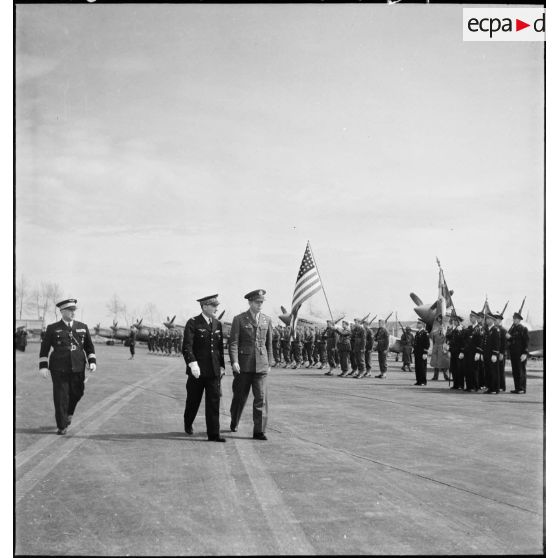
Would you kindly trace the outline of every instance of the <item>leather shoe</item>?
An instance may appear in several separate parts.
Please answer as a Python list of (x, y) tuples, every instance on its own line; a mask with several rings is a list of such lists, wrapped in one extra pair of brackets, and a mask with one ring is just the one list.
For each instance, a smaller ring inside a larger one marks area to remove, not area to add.
[(253, 436), (254, 439), (263, 440), (267, 440), (267, 438), (265, 434), (263, 433), (257, 433), (253, 434)]
[(231, 422), (230, 427), (231, 432), (237, 432), (237, 426), (232, 423)]
[(217, 437), (210, 437), (209, 436), (208, 441), (219, 442), (226, 442), (226, 440), (224, 437), (220, 436), (215, 436)]
[(58, 429), (57, 432), (58, 435), (65, 435), (67, 431), (67, 428), (63, 428), (65, 429)]
[(67, 426), (69, 426), (72, 422), (73, 415), (68, 415), (67, 420)]
[(186, 434), (191, 435), (193, 434), (193, 428), (191, 427), (185, 426), (184, 429)]

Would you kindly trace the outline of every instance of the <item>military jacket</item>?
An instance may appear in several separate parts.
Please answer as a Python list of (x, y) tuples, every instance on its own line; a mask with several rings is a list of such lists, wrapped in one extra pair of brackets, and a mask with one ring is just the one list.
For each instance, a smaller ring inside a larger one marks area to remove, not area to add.
[(486, 335), (486, 342), (484, 348), (484, 361), (487, 362), (494, 355), (498, 356), (500, 349), (500, 332), (498, 326), (493, 326), (487, 330)]
[(373, 340), (377, 342), (376, 350), (379, 352), (383, 351), (387, 351), (389, 347), (389, 336), (388, 331), (383, 327), (379, 327), (375, 335)]
[(524, 325), (520, 324), (513, 324), (510, 328), (508, 332), (510, 336), (509, 343), (510, 353), (517, 354), (528, 354), (529, 334), (527, 329)]
[(326, 346), (329, 348), (335, 348), (337, 344), (338, 338), (338, 333), (334, 328), (328, 327), (327, 327), (324, 333), (326, 341)]
[(208, 323), (202, 313), (194, 318), (189, 319), (185, 327), (182, 346), (182, 353), (187, 365), (187, 374), (192, 375), (189, 364), (195, 361), (198, 363), (200, 370), (200, 376), (213, 377), (220, 377), (220, 369), (225, 367), (223, 342), (222, 325), (220, 321), (214, 318)]
[(429, 335), (426, 330), (419, 330), (416, 334), (414, 338), (413, 349), (414, 353), (418, 355), (427, 354), (430, 346), (430, 339)]
[(366, 336), (366, 332), (363, 326), (357, 324), (354, 328), (353, 333), (352, 340), (353, 338), (353, 343), (352, 347), (354, 352), (360, 352), (365, 350)]
[(446, 342), (448, 343), (450, 352), (454, 354), (464, 352), (466, 343), (466, 334), (465, 330), (453, 328), (453, 329), (447, 331), (446, 336)]
[(342, 329), (338, 331), (339, 339), (339, 343), (338, 347), (340, 351), (351, 351), (351, 340), (352, 332), (347, 329)]
[(234, 317), (229, 338), (229, 354), (231, 363), (239, 363), (241, 373), (266, 373), (273, 360), (272, 351), (272, 325), (271, 318), (261, 313), (260, 314), (258, 323), (255, 322), (250, 311), (247, 311)]
[(365, 339), (366, 337), (365, 346), (365, 350), (370, 352), (373, 348), (373, 333), (371, 329), (367, 327), (366, 329), (365, 327)]
[(414, 336), (410, 333), (404, 332), (401, 337), (400, 340), (402, 347), (412, 347), (414, 343)]
[(507, 341), (506, 337), (507, 331), (504, 327), (500, 325), (501, 326), (495, 326), (499, 329), (500, 335), (500, 353), (504, 355), (505, 355), (506, 351)]
[[(79, 373), (85, 371), (86, 361), (91, 364), (96, 363), (96, 357), (94, 351), (94, 346), (87, 325), (74, 319), (71, 329), (61, 320), (47, 326), (44, 338), (41, 344), (39, 360), (39, 368), (49, 368), (52, 373)], [(52, 352), (48, 355), (52, 347)]]

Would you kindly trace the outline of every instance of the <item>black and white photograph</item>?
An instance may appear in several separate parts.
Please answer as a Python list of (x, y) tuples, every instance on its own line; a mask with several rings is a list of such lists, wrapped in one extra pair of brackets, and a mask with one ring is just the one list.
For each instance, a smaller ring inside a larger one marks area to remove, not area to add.
[(543, 2), (478, 4), (397, 1), (362, 3), (119, 3), (94, 1), (13, 3), (13, 359), (13, 549), (16, 556), (471, 555), (545, 555), (547, 551), (546, 292), (546, 221), (554, 219), (546, 205), (546, 8)]

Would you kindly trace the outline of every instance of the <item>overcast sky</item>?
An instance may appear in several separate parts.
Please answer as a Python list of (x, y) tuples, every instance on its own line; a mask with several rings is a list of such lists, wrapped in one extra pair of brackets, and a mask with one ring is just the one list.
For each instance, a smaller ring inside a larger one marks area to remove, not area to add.
[[(30, 282), (57, 281), (66, 295), (77, 297), (86, 323), (111, 322), (105, 305), (116, 292), (134, 315), (141, 315), (148, 301), (155, 304), (163, 316), (177, 314), (180, 322), (199, 309), (194, 299), (218, 292), (228, 318), (245, 308), (244, 293), (260, 287), (269, 291), (264, 309), (274, 317), (280, 305), (289, 306), (306, 241), (310, 239), (334, 315), (345, 311), (350, 317), (398, 311), (401, 320), (414, 317), (411, 290), (428, 303), (437, 298), (437, 255), (440, 259), (459, 311), (481, 308), (486, 294), (494, 310), (510, 299), (510, 311), (517, 309), (526, 294), (531, 323), (543, 324), (543, 43), (475, 43), (462, 41), (462, 6), (426, 5), (36, 5), (16, 5), (16, 159), (16, 271)], [(313, 312), (327, 311), (321, 292), (312, 299)]]

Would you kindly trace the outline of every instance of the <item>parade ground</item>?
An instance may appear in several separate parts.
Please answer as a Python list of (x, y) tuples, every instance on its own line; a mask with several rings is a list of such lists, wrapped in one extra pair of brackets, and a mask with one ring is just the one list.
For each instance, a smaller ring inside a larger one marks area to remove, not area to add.
[(542, 363), (529, 362), (526, 395), (512, 395), (513, 381), (508, 371), (507, 392), (494, 395), (448, 390), (448, 381), (429, 382), (426, 387), (414, 387), (414, 373), (403, 372), (390, 355), (387, 379), (325, 377), (322, 370), (272, 368), (268, 383), (269, 401), (268, 441), (252, 440), (251, 394), (236, 434), (228, 429), (232, 377), (229, 366), (222, 385), (221, 430), (227, 443), (207, 442), (203, 402), (191, 436), (184, 435), (185, 365), (182, 357), (151, 356), (141, 345), (131, 361), (126, 347), (97, 344), (98, 370), (86, 382), (86, 390), (66, 436), (56, 435), (51, 381), (38, 377), (38, 343), (16, 354), (15, 497), (15, 554), (104, 555), (437, 554), (539, 554), (543, 552), (543, 446), (544, 420)]

